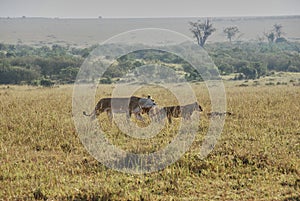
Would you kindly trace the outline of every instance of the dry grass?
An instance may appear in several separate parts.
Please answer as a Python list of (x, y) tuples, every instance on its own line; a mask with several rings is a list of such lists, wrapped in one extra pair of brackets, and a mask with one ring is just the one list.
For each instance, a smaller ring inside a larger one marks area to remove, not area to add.
[[(198, 99), (205, 111), (201, 118), (201, 127), (191, 148), (179, 161), (161, 171), (149, 174), (137, 175), (124, 174), (107, 168), (90, 156), (81, 143), (76, 133), (71, 116), (72, 86), (63, 86), (51, 89), (13, 86), (9, 88), (2, 86), (0, 90), (0, 199), (7, 200), (30, 200), (34, 199), (69, 200), (175, 200), (300, 200), (300, 119), (299, 110), (300, 88), (292, 85), (268, 86), (263, 85), (259, 86), (238, 87), (229, 82), (226, 88), (228, 108), (234, 115), (227, 117), (223, 132), (213, 152), (205, 160), (200, 160), (197, 156), (200, 150), (201, 143), (208, 128), (208, 119), (205, 113), (209, 111), (210, 105), (208, 94), (203, 84), (193, 84)], [(168, 143), (174, 134), (172, 128), (167, 128), (160, 134), (145, 144), (138, 140), (133, 140), (119, 132), (115, 126), (108, 127), (105, 115), (101, 115), (99, 119), (107, 130), (111, 128), (108, 135), (118, 146), (131, 151), (153, 151)], [(170, 96), (164, 97), (159, 89), (152, 89), (151, 93), (158, 103), (165, 104)], [(111, 86), (100, 86), (106, 92), (105, 97), (110, 94)], [(147, 95), (150, 91), (142, 89), (136, 93), (142, 95)], [(142, 150), (137, 148), (139, 144), (145, 145)]]

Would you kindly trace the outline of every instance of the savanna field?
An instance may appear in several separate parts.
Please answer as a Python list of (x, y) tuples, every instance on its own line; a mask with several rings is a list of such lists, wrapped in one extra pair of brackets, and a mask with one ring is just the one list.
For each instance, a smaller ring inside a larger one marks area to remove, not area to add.
[[(195, 139), (188, 152), (183, 155), (178, 161), (162, 170), (153, 173), (137, 175), (124, 173), (109, 169), (92, 157), (81, 143), (74, 126), (72, 116), (72, 85), (64, 85), (50, 88), (27, 86), (1, 85), (0, 90), (0, 200), (160, 200), (300, 200), (300, 117), (299, 113), (300, 87), (294, 83), (299, 83), (299, 74), (297, 78), (288, 79), (283, 85), (274, 80), (241, 82), (237, 81), (225, 81), (227, 104), (227, 110), (233, 114), (226, 117), (226, 122), (221, 135), (213, 151), (204, 159), (199, 158), (201, 144), (208, 129), (209, 123), (210, 101), (208, 91), (203, 83), (193, 83), (192, 87), (196, 94), (198, 101), (204, 110), (201, 114), (200, 125)], [(168, 144), (175, 134), (176, 126), (180, 121), (175, 119), (173, 125), (166, 126), (159, 134), (152, 139), (144, 140), (133, 139), (119, 131), (116, 125), (109, 123), (106, 114), (101, 114), (98, 119), (107, 133), (107, 138), (123, 149), (136, 153), (141, 152), (153, 152)], [(161, 105), (176, 104), (175, 98), (169, 101), (171, 96), (163, 89), (149, 88), (144, 87), (134, 94), (144, 96), (151, 94), (155, 101)], [(97, 94), (97, 98), (110, 96), (113, 85), (100, 85), (102, 93)], [(142, 124), (132, 117), (132, 121)]]

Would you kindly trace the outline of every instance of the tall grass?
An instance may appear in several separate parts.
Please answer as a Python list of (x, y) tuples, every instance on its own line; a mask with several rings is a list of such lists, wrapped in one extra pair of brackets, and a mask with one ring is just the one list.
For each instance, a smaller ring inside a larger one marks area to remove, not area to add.
[[(76, 133), (72, 120), (72, 86), (61, 86), (57, 88), (39, 88), (20, 86), (0, 87), (0, 199), (7, 200), (47, 199), (52, 200), (99, 200), (103, 199), (122, 200), (176, 200), (180, 199), (195, 200), (299, 200), (300, 182), (300, 120), (299, 109), (300, 89), (296, 86), (258, 86), (238, 87), (228, 84), (226, 88), (228, 109), (234, 114), (227, 117), (223, 132), (214, 150), (203, 161), (198, 158), (202, 141), (207, 131), (209, 122), (206, 112), (210, 112), (210, 103), (207, 91), (203, 84), (193, 84), (198, 100), (205, 110), (201, 116), (200, 126), (196, 138), (188, 152), (176, 162), (163, 170), (151, 174), (133, 175), (122, 173), (107, 168), (90, 156), (81, 143)], [(175, 120), (175, 127), (169, 126), (165, 128), (155, 138), (144, 141), (132, 138), (118, 131), (116, 125), (109, 123), (106, 115), (102, 114), (98, 119), (101, 123), (109, 140), (121, 148), (133, 152), (151, 152), (161, 149), (174, 137), (179, 120)], [(164, 105), (177, 103), (175, 98), (163, 92), (167, 90), (152, 88), (143, 88), (135, 93), (142, 96), (151, 94), (157, 103)], [(103, 85), (99, 94), (98, 98), (110, 95), (112, 87)]]

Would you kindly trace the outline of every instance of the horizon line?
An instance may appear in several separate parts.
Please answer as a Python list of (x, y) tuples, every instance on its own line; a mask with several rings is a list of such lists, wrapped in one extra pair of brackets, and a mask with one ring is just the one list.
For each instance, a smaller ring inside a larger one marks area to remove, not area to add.
[(33, 18), (52, 19), (100, 19), (98, 20), (105, 19), (166, 19), (175, 18), (173, 19), (180, 18), (259, 18), (286, 17), (300, 17), (300, 14), (283, 14), (281, 15), (246, 15), (220, 16), (150, 16), (136, 17), (138, 16), (130, 17), (113, 17), (109, 16), (107, 17), (99, 15), (98, 17), (62, 17), (52, 16), (54, 17), (46, 16), (25, 16), (27, 15), (19, 16), (0, 16), (0, 19), (24, 19), (29, 18), (27, 19)]

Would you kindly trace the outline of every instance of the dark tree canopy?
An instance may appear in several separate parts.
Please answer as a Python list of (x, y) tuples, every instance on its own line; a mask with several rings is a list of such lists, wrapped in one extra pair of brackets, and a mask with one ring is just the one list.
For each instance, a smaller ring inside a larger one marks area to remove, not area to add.
[(275, 41), (275, 34), (272, 32), (268, 33), (265, 33), (265, 35), (267, 38), (268, 42), (272, 43), (273, 42)]

